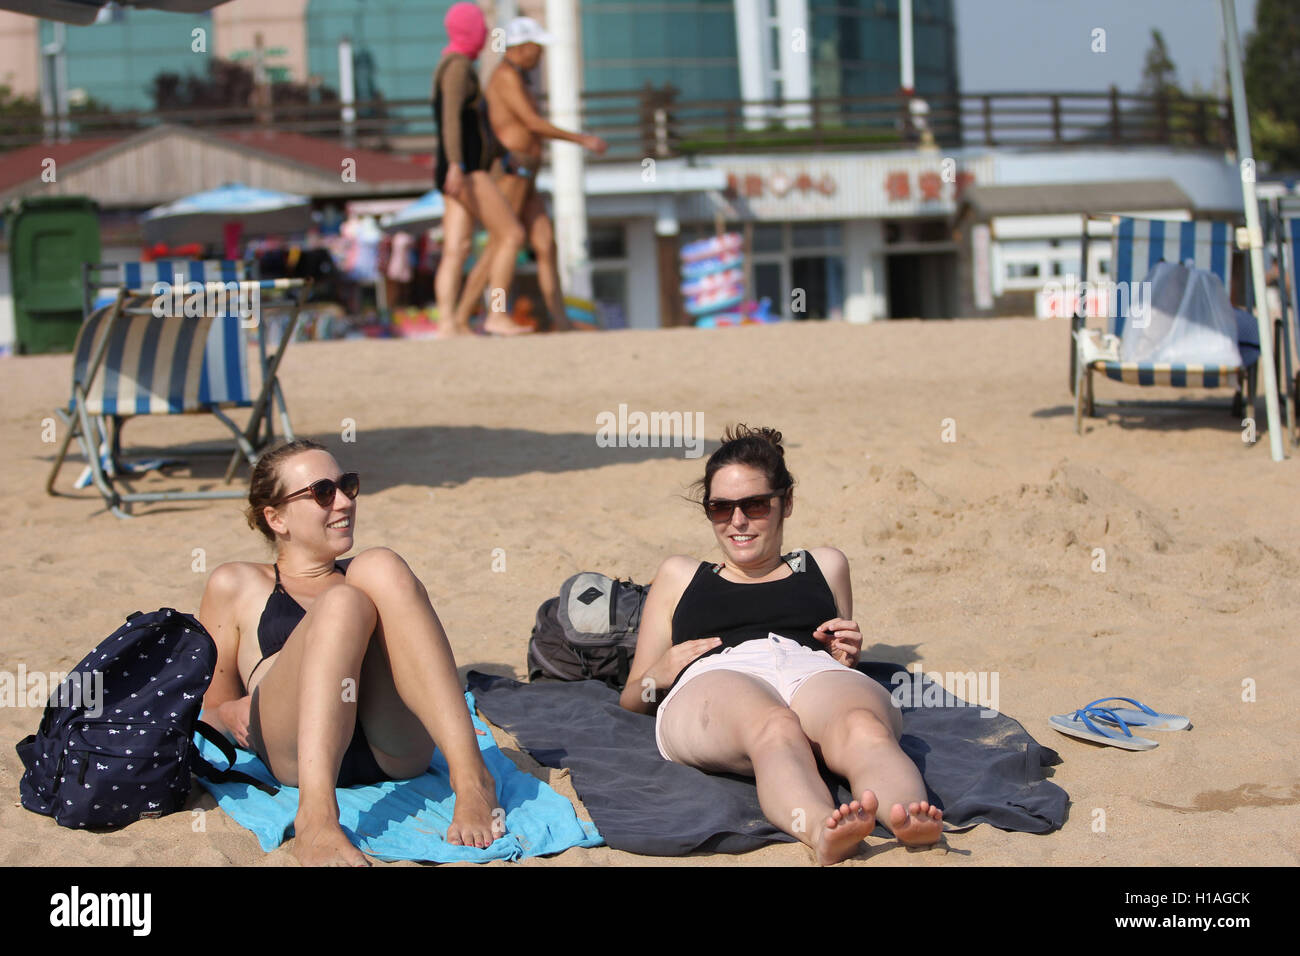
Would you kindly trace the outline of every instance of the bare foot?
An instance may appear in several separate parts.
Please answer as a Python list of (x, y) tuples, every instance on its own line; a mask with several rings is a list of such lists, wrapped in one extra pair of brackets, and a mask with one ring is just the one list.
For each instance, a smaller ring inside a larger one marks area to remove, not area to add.
[(458, 326), (453, 323), (438, 323), (436, 330), (437, 338), (447, 338), (472, 335), (473, 331), (468, 325)]
[(483, 327), (484, 332), (490, 335), (505, 336), (528, 334), (534, 332), (532, 328), (519, 325), (503, 313), (495, 312), (490, 312), (484, 322)]
[(824, 828), (815, 838), (815, 852), (819, 866), (835, 864), (856, 854), (862, 842), (875, 828), (878, 799), (872, 791), (866, 789), (860, 799), (836, 808), (827, 820)]
[(504, 812), (498, 806), (495, 793), (495, 781), (488, 773), (485, 779), (466, 786), (453, 786), (455, 797), (452, 821), (447, 831), (447, 842), (451, 844), (486, 848), (497, 838), (505, 835), (504, 822)]
[(913, 846), (931, 845), (937, 842), (942, 834), (942, 811), (925, 801), (910, 803), (906, 809), (900, 804), (894, 804), (889, 815), (888, 826), (900, 843)]
[(295, 818), (295, 837), (291, 851), (302, 866), (353, 866), (364, 867), (370, 865), (369, 861), (351, 842), (336, 821), (317, 822)]

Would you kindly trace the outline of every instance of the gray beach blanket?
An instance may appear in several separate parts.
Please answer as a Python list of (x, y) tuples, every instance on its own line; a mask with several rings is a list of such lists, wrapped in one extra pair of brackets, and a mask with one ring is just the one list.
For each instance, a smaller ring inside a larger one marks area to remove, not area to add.
[[(467, 682), (484, 717), (510, 733), (541, 765), (569, 770), (577, 794), (610, 847), (644, 855), (677, 856), (697, 851), (739, 853), (776, 841), (794, 841), (763, 818), (752, 778), (706, 773), (662, 759), (654, 739), (654, 718), (621, 709), (616, 692), (596, 681), (522, 684), (511, 679), (470, 671)], [(1016, 720), (969, 705), (936, 687), (922, 699), (928, 706), (903, 707), (902, 748), (920, 768), (932, 803), (943, 809), (948, 830), (962, 830), (984, 822), (1007, 831), (1048, 833), (1064, 825), (1068, 793), (1046, 779), (1046, 768), (1062, 762), (1056, 752), (1038, 744)], [(893, 691), (904, 680), (912, 688), (917, 677), (894, 663), (863, 663), (857, 668)], [(838, 803), (853, 799), (842, 779), (826, 777)], [(875, 835), (889, 837), (879, 825)], [(940, 698), (947, 706), (931, 706)]]

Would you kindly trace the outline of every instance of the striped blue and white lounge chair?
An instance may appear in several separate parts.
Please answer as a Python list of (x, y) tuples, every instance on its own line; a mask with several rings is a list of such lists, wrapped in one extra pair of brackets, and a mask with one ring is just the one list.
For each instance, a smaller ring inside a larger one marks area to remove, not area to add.
[(1283, 291), (1281, 298), (1282, 313), (1277, 328), (1280, 333), (1275, 353), (1280, 363), (1285, 365), (1285, 375), (1278, 374), (1279, 388), (1292, 387), (1291, 401), (1287, 403), (1288, 429), (1291, 433), (1293, 446), (1300, 444), (1300, 437), (1295, 429), (1300, 418), (1300, 372), (1293, 369), (1291, 348), (1293, 344), (1300, 345), (1300, 236), (1300, 218), (1282, 218), (1280, 204), (1274, 209), (1275, 221), (1280, 227), (1277, 232), (1277, 245), (1280, 285)]
[[(1249, 393), (1245, 401), (1253, 406), (1254, 392), (1253, 363), (1240, 366), (1127, 362), (1119, 361), (1114, 350), (1129, 318), (1126, 313), (1128, 294), (1121, 294), (1108, 311), (1115, 313), (1108, 322), (1112, 355), (1102, 356), (1089, 330), (1076, 323), (1074, 328), (1075, 402), (1076, 433), (1082, 433), (1082, 415), (1092, 416), (1097, 405), (1114, 407), (1124, 405), (1192, 407), (1192, 403), (1096, 401), (1093, 394), (1093, 372), (1128, 385), (1200, 388), (1233, 388), (1235, 393), (1231, 408), (1235, 415), (1243, 411), (1242, 387), (1244, 383)], [(1133, 290), (1159, 261), (1188, 262), (1217, 276), (1230, 293), (1234, 234), (1230, 223), (1197, 221), (1168, 221), (1112, 217), (1111, 272), (1112, 290)]]
[[(89, 465), (78, 486), (94, 482), (112, 511), (123, 518), (131, 502), (243, 497), (239, 490), (137, 493), (121, 490), (117, 483), (126, 475), (173, 463), (165, 458), (132, 464), (121, 458), (120, 435), (125, 419), (140, 415), (211, 414), (230, 430), (236, 446), (224, 479), (228, 485), (242, 459), (250, 463), (273, 438), (273, 403), (278, 404), (285, 437), (293, 439), (292, 429), (277, 377), (280, 361), (295, 328), (308, 283), (298, 279), (250, 279), (242, 262), (161, 260), (157, 262), (83, 266), (88, 314), (74, 349), (72, 394), (68, 406), (57, 411), (67, 427), (45, 488), (50, 495), (72, 438), (77, 437)], [(273, 308), (290, 312), (275, 352), (268, 353), (263, 315)], [(255, 328), (262, 375), (260, 390), (254, 394), (248, 368), (247, 328)], [(225, 412), (238, 407), (252, 410), (247, 426), (241, 429)], [(106, 301), (102, 294), (106, 285), (113, 295)]]

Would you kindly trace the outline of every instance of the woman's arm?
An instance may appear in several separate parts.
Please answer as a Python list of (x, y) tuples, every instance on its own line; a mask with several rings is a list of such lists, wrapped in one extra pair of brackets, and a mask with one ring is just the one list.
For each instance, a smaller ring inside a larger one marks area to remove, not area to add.
[(451, 60), (443, 70), (440, 80), (442, 98), (441, 125), (442, 148), (450, 165), (464, 167), (460, 122), (460, 114), (470, 83), (469, 71), (472, 67), (467, 59), (456, 57)]
[(245, 575), (241, 566), (236, 564), (225, 564), (218, 567), (209, 578), (201, 603), (198, 619), (213, 639), (217, 649), (217, 660), (211, 683), (203, 701), (203, 719), (220, 732), (230, 735), (242, 746), (247, 746), (247, 699), (238, 667), (239, 632), (238, 621), (238, 604)]
[(852, 619), (853, 605), (850, 573), (847, 557), (837, 548), (825, 547), (812, 549), (813, 556), (831, 589), (839, 617), (823, 623), (818, 629), (822, 634), (816, 636), (828, 644), (828, 650), (837, 661), (850, 667), (856, 665), (861, 653), (862, 637), (859, 627)]
[(849, 566), (846, 556), (838, 549), (830, 547), (812, 548), (813, 556), (831, 589), (837, 609), (841, 617), (851, 620), (853, 609), (852, 593)]
[(675, 646), (672, 642), (672, 620), (675, 609), (698, 564), (694, 559), (678, 555), (664, 560), (656, 574), (643, 608), (636, 652), (630, 669), (628, 682), (620, 697), (620, 706), (633, 712), (652, 713), (660, 694), (667, 689), (690, 662), (720, 643), (718, 638), (695, 639)]

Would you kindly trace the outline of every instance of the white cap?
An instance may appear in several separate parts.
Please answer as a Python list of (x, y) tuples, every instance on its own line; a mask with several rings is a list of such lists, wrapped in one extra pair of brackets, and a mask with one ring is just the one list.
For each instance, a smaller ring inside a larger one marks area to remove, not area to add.
[(513, 19), (507, 24), (505, 32), (505, 46), (509, 48), (531, 42), (542, 46), (546, 46), (553, 42), (554, 37), (543, 29), (534, 19), (527, 17), (518, 17)]

